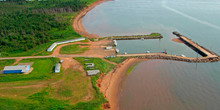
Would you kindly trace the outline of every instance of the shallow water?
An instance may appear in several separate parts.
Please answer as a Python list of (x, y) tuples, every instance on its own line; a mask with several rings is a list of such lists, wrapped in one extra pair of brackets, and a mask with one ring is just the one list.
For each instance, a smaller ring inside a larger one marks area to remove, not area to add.
[[(170, 54), (176, 54), (178, 55), (183, 54), (189, 57), (195, 57), (198, 55), (185, 45), (171, 41), (172, 38), (177, 38), (172, 33), (173, 31), (177, 31), (205, 47), (219, 54), (220, 54), (220, 8), (220, 0), (116, 0), (103, 3), (92, 10), (83, 18), (83, 24), (86, 30), (90, 33), (94, 33), (103, 36), (123, 35), (146, 34), (154, 32), (159, 32), (165, 37), (160, 40), (152, 40), (118, 41), (118, 47), (121, 53), (127, 52), (128, 53), (143, 53), (147, 51), (156, 52), (166, 51)], [(197, 69), (196, 69), (196, 64), (192, 63), (157, 60), (155, 60), (140, 63), (125, 81), (125, 83), (120, 100), (120, 108), (123, 110), (131, 109), (140, 110), (144, 109), (161, 110), (163, 107), (163, 110), (193, 110), (197, 109), (202, 110), (218, 110), (220, 107), (220, 93), (219, 89), (220, 85), (220, 63), (215, 63), (197, 64)]]

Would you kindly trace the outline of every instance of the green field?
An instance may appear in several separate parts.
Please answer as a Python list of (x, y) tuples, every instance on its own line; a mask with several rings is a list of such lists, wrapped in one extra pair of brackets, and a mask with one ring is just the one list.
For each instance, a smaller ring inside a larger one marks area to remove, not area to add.
[[(102, 93), (100, 93), (99, 88), (95, 85), (97, 85), (97, 81), (99, 78), (99, 73), (98, 75), (92, 76), (91, 77), (92, 85), (95, 90), (95, 96), (94, 94), (95, 98), (94, 99), (88, 102), (81, 102), (75, 105), (74, 108), (82, 110), (97, 110), (101, 109), (101, 106), (102, 104), (107, 102)], [(103, 73), (107, 73), (114, 68), (114, 65), (104, 61), (105, 60), (103, 60), (99, 58), (87, 58), (79, 57), (77, 58), (73, 58), (76, 60), (81, 63), (84, 67), (84, 70), (90, 70), (87, 68), (86, 67), (85, 63), (93, 63), (95, 64), (95, 68), (93, 69), (98, 69)]]
[(53, 70), (56, 64), (59, 60), (60, 59), (54, 58), (46, 58), (42, 59), (26, 59), (19, 62), (20, 63), (24, 63), (33, 62), (33, 63), (32, 67), (34, 68), (32, 72), (31, 73), (27, 75), (21, 74), (1, 74), (0, 77), (0, 82), (10, 82), (14, 81), (31, 80), (39, 80), (51, 78), (52, 75), (54, 70)]
[(105, 100), (101, 93), (100, 93), (94, 89), (92, 84), (90, 84), (91, 80), (90, 78), (82, 74), (86, 74), (76, 68), (75, 70), (71, 69), (63, 70), (62, 73), (53, 73), (54, 66), (59, 60), (56, 58), (47, 58), (43, 59), (29, 59), (20, 61), (19, 63), (25, 63), (34, 62), (33, 66), (34, 68), (33, 72), (28, 75), (16, 74), (9, 75), (11, 74), (2, 75), (5, 77), (1, 77), (0, 86), (0, 110), (32, 110), (30, 109), (39, 110), (46, 110), (50, 109), (57, 110), (63, 109), (62, 110), (70, 109), (69, 110), (75, 109), (84, 110), (84, 108), (90, 109), (90, 107), (97, 109), (100, 109), (101, 103), (97, 102), (97, 100), (100, 100), (100, 96), (104, 100)]
[(118, 64), (122, 62), (128, 58), (126, 57), (114, 57), (112, 58), (105, 58), (108, 60), (112, 62), (114, 62)]
[(72, 44), (74, 45), (69, 45), (65, 46), (60, 49), (60, 54), (73, 54), (82, 53), (89, 49), (88, 47), (79, 47), (82, 46), (89, 46), (84, 44), (85, 45), (76, 44)]
[(87, 68), (86, 67), (85, 63), (94, 63), (95, 65), (94, 69), (99, 69), (102, 73), (106, 73), (110, 72), (110, 69), (111, 71), (114, 67), (114, 65), (104, 61), (105, 60), (103, 60), (99, 58), (87, 58), (82, 57), (78, 57), (74, 58), (74, 59), (81, 63), (84, 67), (85, 70), (90, 70)]

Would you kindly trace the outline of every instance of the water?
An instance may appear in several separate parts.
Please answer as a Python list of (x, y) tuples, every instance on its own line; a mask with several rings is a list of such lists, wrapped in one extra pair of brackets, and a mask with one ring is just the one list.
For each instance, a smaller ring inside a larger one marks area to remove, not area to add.
[(220, 68), (220, 63), (205, 63), (199, 64), (180, 62), (173, 61), (155, 60), (152, 60), (143, 62), (136, 67), (126, 79), (121, 95), (119, 105), (120, 103), (120, 110), (219, 110), (220, 106), (220, 74), (219, 66)]
[[(147, 34), (154, 32), (159, 32), (165, 37), (160, 40), (150, 40), (120, 41), (117, 43), (121, 53), (125, 52), (130, 53), (142, 53), (147, 51), (156, 52), (166, 51), (170, 54), (183, 54), (190, 57), (195, 57), (197, 54), (189, 48), (183, 44), (176, 43), (170, 40), (177, 37), (171, 34), (173, 31), (177, 31), (205, 47), (219, 54), (220, 54), (220, 36), (220, 0), (116, 0), (114, 1), (106, 2), (98, 6), (87, 14), (83, 19), (83, 24), (86, 30), (90, 33), (94, 33), (103, 36), (124, 35)], [(191, 110), (196, 109), (203, 110), (217, 110), (220, 106), (220, 93), (219, 89), (220, 85), (219, 81), (220, 79), (219, 63), (215, 63), (197, 64), (198, 68), (195, 72), (195, 64), (160, 60), (161, 61), (149, 61), (139, 64), (133, 72), (128, 77), (125, 81), (125, 83), (120, 100), (120, 109), (126, 109), (130, 108), (138, 110), (148, 108), (148, 109), (159, 110), (162, 108), (169, 110), (175, 109)], [(155, 90), (165, 91), (165, 93), (159, 92), (154, 93), (151, 89), (155, 85), (162, 88), (155, 88)], [(155, 67), (148, 68), (149, 71), (143, 71), (143, 67), (147, 67), (152, 64), (156, 64)], [(144, 77), (147, 75), (155, 75), (150, 72), (157, 73), (153, 80), (149, 77)], [(136, 88), (137, 84), (140, 90), (133, 89), (129, 90), (129, 88)], [(128, 102), (125, 100), (130, 97), (132, 100)], [(137, 82), (137, 78), (140, 78)], [(136, 103), (139, 106), (135, 106)], [(136, 96), (140, 99), (134, 97)]]

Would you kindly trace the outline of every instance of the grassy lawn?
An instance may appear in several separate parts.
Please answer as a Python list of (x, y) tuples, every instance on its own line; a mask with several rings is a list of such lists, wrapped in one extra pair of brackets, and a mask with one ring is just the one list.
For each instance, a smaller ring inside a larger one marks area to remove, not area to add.
[[(55, 85), (56, 86), (51, 86), (52, 92), (51, 90), (50, 95), (54, 98), (61, 100), (65, 100), (71, 103), (75, 103), (81, 101), (86, 101), (82, 99), (88, 95), (88, 89), (91, 93), (93, 88), (89, 87), (90, 80), (89, 77), (83, 76), (81, 71), (74, 71), (70, 69), (68, 69), (63, 72), (63, 77), (61, 78), (61, 82)], [(92, 100), (90, 99), (94, 97), (92, 96), (90, 96), (92, 97), (87, 100)]]
[(13, 64), (15, 61), (14, 59), (10, 60), (0, 60), (0, 71), (4, 69), (5, 66), (9, 66)]
[(128, 58), (126, 57), (114, 57), (112, 58), (105, 58), (108, 60), (112, 62), (118, 63), (118, 64), (122, 62)]
[(102, 73), (106, 73), (110, 72), (110, 70), (114, 68), (114, 65), (104, 61), (105, 60), (103, 60), (99, 58), (87, 58), (81, 57), (78, 57), (74, 58), (74, 59), (81, 63), (84, 67), (85, 70), (90, 70), (87, 68), (86, 67), (85, 63), (94, 63), (95, 65), (94, 69), (99, 69)]
[[(73, 105), (73, 109), (86, 110), (101, 110), (101, 108), (102, 104), (107, 102), (102, 93), (100, 93), (99, 88), (95, 85), (97, 85), (97, 80), (99, 79), (99, 75), (94, 75), (96, 76), (91, 76), (91, 80), (93, 88), (95, 89), (95, 93), (94, 97), (95, 97), (94, 99), (88, 102), (80, 102), (75, 105)], [(104, 61), (105, 60), (103, 60), (99, 58), (86, 58), (80, 57), (76, 58), (73, 58), (79, 62), (83, 65), (84, 65), (84, 69), (87, 70), (89, 69), (87, 68), (86, 67), (85, 63), (93, 63), (95, 64), (95, 68), (93, 69), (101, 69), (99, 70), (103, 73), (107, 73), (111, 71), (110, 70), (114, 68), (114, 65)]]
[[(61, 48), (60, 51), (61, 54), (73, 54), (82, 53), (89, 49), (88, 47), (79, 47), (83, 45), (75, 44), (74, 44), (72, 45), (68, 45)], [(86, 46), (88, 45), (84, 45), (82, 46)]]
[(33, 70), (30, 74), (26, 75), (22, 74), (1, 74), (0, 77), (0, 82), (10, 82), (14, 81), (31, 80), (40, 80), (44, 79), (51, 78), (51, 75), (52, 77), (54, 67), (59, 60), (56, 58), (45, 58), (43, 59), (26, 59), (19, 62), (20, 63), (34, 62), (33, 63), (32, 67), (34, 68)]
[[(100, 96), (96, 99), (97, 95), (96, 91), (88, 84), (91, 82), (90, 78), (82, 74), (82, 72), (78, 70), (73, 70), (69, 69), (65, 70), (64, 70), (62, 74), (59, 75), (62, 77), (57, 77), (55, 78), (52, 76), (55, 79), (59, 79), (55, 82), (53, 82), (53, 79), (49, 80), (45, 79), (38, 82), (43, 83), (48, 86), (38, 87), (31, 86), (36, 84), (32, 83), (33, 82), (37, 83), (36, 82), (36, 80), (25, 80), (25, 82), (19, 81), (13, 82), (13, 84), (16, 88), (6, 86), (0, 87), (0, 110), (4, 110), (8, 109), (13, 110), (27, 110), (31, 109), (44, 110), (66, 110), (66, 109), (70, 110), (74, 109), (81, 110), (86, 110), (83, 108), (87, 108), (89, 110), (92, 108), (96, 109), (100, 109), (101, 105), (96, 102), (100, 97)], [(11, 82), (0, 82), (0, 84), (8, 85), (12, 84)], [(29, 86), (26, 88), (19, 88), (19, 85), (20, 86)], [(27, 62), (32, 61), (34, 60), (25, 60), (21, 62)], [(22, 85), (22, 83), (26, 83), (26, 85)], [(88, 96), (88, 92), (90, 92), (90, 95)], [(102, 99), (104, 100), (104, 98), (102, 95)], [(90, 104), (90, 106), (86, 105)]]
[(90, 41), (94, 42), (95, 40), (96, 39), (98, 40), (96, 41), (99, 41), (105, 39), (107, 37), (103, 37), (103, 38), (89, 38)]
[(80, 0), (83, 2), (87, 2), (87, 6), (88, 6), (93, 3), (97, 1), (98, 0)]

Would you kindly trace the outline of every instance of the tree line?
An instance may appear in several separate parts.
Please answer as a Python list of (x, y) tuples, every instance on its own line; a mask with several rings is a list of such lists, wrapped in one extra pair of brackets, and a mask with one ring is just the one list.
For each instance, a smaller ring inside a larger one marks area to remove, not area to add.
[(62, 36), (55, 36), (48, 34), (52, 29), (63, 30), (67, 29), (66, 28), (69, 24), (65, 22), (60, 22), (55, 19), (55, 15), (51, 14), (51, 12), (55, 13), (72, 12), (78, 11), (85, 7), (86, 3), (79, 0), (56, 0), (38, 1), (34, 1), (28, 2), (24, 0), (8, 0), (8, 2), (15, 2), (17, 6), (18, 5), (21, 5), (29, 7), (27, 8), (19, 11), (15, 11), (11, 13), (4, 13), (0, 15), (0, 52), (21, 51), (26, 51), (33, 48), (37, 46), (48, 42), (55, 39), (62, 38)]

